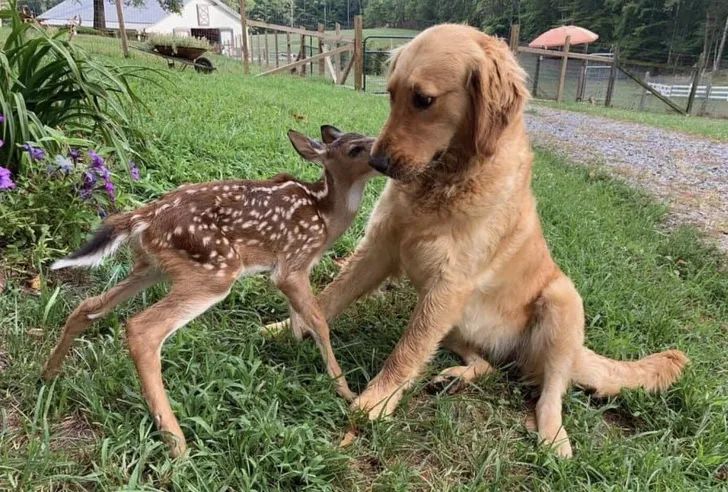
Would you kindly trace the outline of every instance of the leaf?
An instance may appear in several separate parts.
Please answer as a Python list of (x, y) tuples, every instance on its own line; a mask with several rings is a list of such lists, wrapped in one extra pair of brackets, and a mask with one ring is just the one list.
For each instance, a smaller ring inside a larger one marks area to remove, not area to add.
[(31, 337), (36, 338), (44, 338), (45, 334), (44, 330), (40, 328), (31, 328), (27, 330), (26, 334)]
[(32, 291), (33, 294), (39, 294), (42, 286), (42, 281), (40, 275), (36, 275), (27, 282), (27, 288)]

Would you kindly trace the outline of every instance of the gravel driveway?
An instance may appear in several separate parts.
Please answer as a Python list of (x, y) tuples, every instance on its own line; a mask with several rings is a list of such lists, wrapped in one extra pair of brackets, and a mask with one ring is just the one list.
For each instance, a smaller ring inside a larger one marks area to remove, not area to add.
[(728, 144), (697, 136), (635, 123), (618, 121), (602, 117), (532, 105), (526, 115), (526, 122), (533, 143), (556, 152), (578, 164), (597, 164), (611, 170), (617, 175), (644, 188), (669, 204), (673, 223), (691, 223), (705, 231), (723, 251), (728, 252)]

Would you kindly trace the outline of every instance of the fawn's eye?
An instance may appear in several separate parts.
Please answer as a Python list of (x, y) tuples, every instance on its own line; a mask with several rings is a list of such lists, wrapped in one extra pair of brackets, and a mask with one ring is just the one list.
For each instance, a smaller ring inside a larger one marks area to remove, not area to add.
[(424, 95), (416, 91), (413, 95), (413, 103), (416, 108), (421, 109), (426, 109), (431, 106), (434, 101), (434, 98), (429, 96)]
[(364, 149), (362, 146), (353, 146), (348, 152), (349, 157), (355, 157), (359, 155)]

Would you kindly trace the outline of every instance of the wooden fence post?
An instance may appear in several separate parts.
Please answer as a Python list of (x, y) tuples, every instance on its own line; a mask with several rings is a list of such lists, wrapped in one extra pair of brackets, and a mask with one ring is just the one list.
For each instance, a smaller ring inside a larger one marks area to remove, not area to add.
[(565, 44), (563, 48), (561, 67), (559, 83), (557, 90), (557, 101), (562, 103), (563, 99), (565, 80), (568, 60), (568, 56), (570, 48), (571, 35), (566, 37)]
[(274, 31), (274, 46), (275, 62), (275, 66), (279, 68), (279, 50), (278, 35), (278, 31)]
[(354, 28), (355, 32), (354, 39), (354, 51), (353, 55), (355, 60), (354, 75), (354, 89), (361, 92), (363, 86), (364, 72), (363, 34), (363, 19), (361, 15), (354, 16)]
[[(300, 40), (299, 59), (302, 59), (301, 60), (306, 58), (305, 43), (305, 35), (302, 34)], [(301, 71), (300, 72), (302, 76), (305, 76), (306, 72), (306, 66), (304, 63), (301, 67)]]
[(697, 63), (695, 71), (692, 82), (691, 89), (689, 93), (686, 109), (686, 113), (690, 116), (692, 109), (697, 89), (701, 76), (704, 67), (705, 59), (705, 52), (702, 52)]
[(534, 77), (533, 81), (532, 94), (534, 98), (538, 97), (537, 94), (539, 79), (541, 63), (543, 57), (542, 55), (538, 55), (536, 62), (535, 74)]
[[(341, 37), (341, 27), (339, 23), (335, 23), (335, 34), (337, 40), (334, 45), (334, 48), (338, 48), (340, 45), (339, 41)], [(337, 54), (334, 58), (334, 65), (336, 70), (337, 78), (338, 80), (338, 75), (341, 70), (341, 55)]]
[[(308, 54), (309, 58), (313, 57), (314, 55), (313, 49), (314, 43), (314, 38), (311, 36), (309, 36), (309, 44), (308, 48), (309, 50)], [(314, 73), (314, 66), (313, 61), (310, 61), (309, 66), (310, 73), (313, 77)]]
[(512, 52), (516, 55), (518, 54), (519, 39), (520, 31), (520, 24), (512, 24), (510, 32), (510, 40), (509, 45)]
[[(318, 54), (324, 53), (324, 42), (323, 38), (325, 27), (323, 23), (318, 23), (317, 30), (321, 36), (318, 39)], [(321, 77), (325, 76), (325, 62), (322, 58), (318, 64), (318, 75)]]
[(292, 61), (291, 42), (290, 33), (286, 31), (286, 35), (287, 55), (287, 63), (291, 63)]
[(127, 38), (124, 22), (122, 3), (122, 0), (116, 0), (116, 5), (117, 17), (119, 26), (119, 30), (123, 54), (125, 58), (129, 57)]
[(245, 0), (240, 0), (240, 11), (242, 34), (242, 56), (243, 70), (244, 74), (249, 74), (249, 62), (248, 58), (249, 54), (248, 45), (248, 34), (247, 23), (246, 4)]
[[(582, 60), (577, 85), (576, 101), (579, 102), (583, 100), (585, 89), (587, 72), (588, 60)], [(584, 53), (587, 54), (588, 44), (584, 44), (585, 48)]]
[(612, 99), (615, 85), (617, 72), (618, 68), (618, 60), (619, 52), (618, 47), (615, 47), (609, 77), (606, 96), (605, 97), (605, 107), (611, 107), (612, 103)]
[[(640, 98), (639, 107), (640, 111), (644, 110), (646, 98), (649, 93), (644, 87)], [(646, 71), (644, 78), (644, 80), (645, 84), (649, 84), (650, 75), (650, 71)]]
[(268, 36), (269, 38), (268, 30), (264, 30), (264, 37), (265, 57), (265, 64), (267, 68), (270, 64), (269, 55), (269, 47)]

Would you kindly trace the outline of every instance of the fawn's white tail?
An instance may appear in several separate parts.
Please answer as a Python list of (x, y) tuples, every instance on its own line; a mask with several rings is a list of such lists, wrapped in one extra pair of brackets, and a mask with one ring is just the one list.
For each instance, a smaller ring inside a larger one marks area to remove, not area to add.
[(104, 258), (116, 252), (121, 245), (131, 237), (143, 231), (145, 227), (138, 227), (143, 224), (137, 224), (132, 228), (127, 214), (121, 214), (111, 218), (103, 223), (95, 232), (91, 239), (79, 249), (66, 257), (56, 261), (51, 265), (51, 269), (55, 270), (69, 267), (73, 268), (82, 267), (94, 267), (99, 265)]

